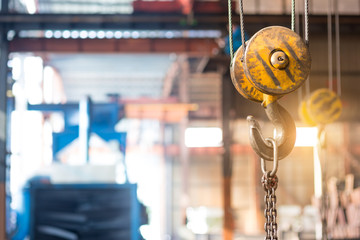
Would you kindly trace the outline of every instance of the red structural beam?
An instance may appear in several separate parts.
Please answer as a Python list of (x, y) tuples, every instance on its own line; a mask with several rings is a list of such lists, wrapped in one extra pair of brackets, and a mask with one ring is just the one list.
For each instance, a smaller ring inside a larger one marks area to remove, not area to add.
[[(211, 156), (215, 155), (219, 155), (223, 153), (223, 147), (191, 147), (193, 148), (188, 148), (189, 154), (192, 156), (202, 155), (207, 155)], [(154, 153), (162, 154), (165, 150), (168, 156), (179, 156), (180, 152), (180, 148), (178, 144), (174, 144), (172, 145), (167, 145), (164, 149), (164, 145), (154, 145), (151, 150)], [(254, 153), (250, 145), (248, 145), (234, 144), (231, 148), (231, 153), (235, 155), (241, 155), (248, 154), (252, 156)], [(139, 146), (128, 146), (129, 148), (129, 152), (131, 148), (131, 150), (138, 151)]]
[(135, 0), (133, 4), (134, 13), (177, 13), (188, 14), (192, 11), (195, 13), (201, 13), (214, 14), (227, 13), (227, 1), (205, 1), (183, 0), (171, 0), (151, 1)]
[(9, 44), (10, 52), (100, 52), (113, 53), (117, 52), (134, 53), (197, 53), (209, 55), (213, 55), (213, 53), (217, 51), (218, 46), (214, 39), (203, 39), (199, 38), (193, 39), (59, 39), (31, 38), (15, 38)]
[(180, 2), (171, 0), (172, 1), (151, 1), (135, 0), (132, 5), (133, 5), (134, 12), (158, 13), (164, 13), (175, 12), (180, 13), (182, 7)]

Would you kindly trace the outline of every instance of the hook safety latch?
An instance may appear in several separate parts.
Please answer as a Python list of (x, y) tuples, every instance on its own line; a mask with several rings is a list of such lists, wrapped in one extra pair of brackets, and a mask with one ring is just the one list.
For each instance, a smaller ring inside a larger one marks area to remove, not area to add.
[(277, 145), (277, 159), (280, 160), (286, 157), (292, 150), (294, 146), (296, 138), (296, 128), (295, 123), (293, 119), (289, 113), (280, 105), (275, 101), (265, 106), (265, 111), (269, 119), (275, 127), (275, 136), (274, 140), (276, 144), (272, 144), (272, 141), (263, 137), (259, 123), (255, 120), (253, 116), (248, 116), (247, 121), (248, 119), (250, 134), (250, 143), (255, 152), (262, 158), (270, 161), (274, 160), (274, 146)]

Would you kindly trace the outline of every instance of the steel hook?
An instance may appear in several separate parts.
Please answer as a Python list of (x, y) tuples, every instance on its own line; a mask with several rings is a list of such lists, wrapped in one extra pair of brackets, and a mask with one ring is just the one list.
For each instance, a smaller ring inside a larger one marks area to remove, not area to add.
[[(269, 103), (265, 108), (265, 111), (270, 121), (274, 124), (275, 128), (275, 136), (274, 138), (276, 142), (278, 151), (278, 160), (285, 158), (292, 150), (294, 146), (296, 137), (296, 130), (295, 123), (293, 119), (289, 113), (276, 101)], [(247, 119), (249, 124), (250, 136), (250, 143), (255, 152), (262, 158), (266, 160), (273, 161), (274, 157), (274, 150), (272, 144), (263, 137), (259, 123), (255, 120), (253, 116), (248, 116)]]

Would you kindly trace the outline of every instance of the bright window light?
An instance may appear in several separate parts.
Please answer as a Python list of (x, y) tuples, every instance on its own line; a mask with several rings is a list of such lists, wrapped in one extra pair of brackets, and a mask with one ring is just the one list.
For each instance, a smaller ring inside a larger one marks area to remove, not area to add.
[(54, 38), (58, 39), (62, 37), (62, 32), (58, 30), (54, 31), (54, 36), (53, 34)]
[(80, 38), (82, 39), (86, 39), (88, 36), (88, 32), (84, 30), (83, 29), (80, 33)]
[(31, 57), (26, 57), (24, 60), (24, 75), (25, 87), (26, 95), (30, 104), (38, 104), (42, 103), (43, 97), (42, 87), (43, 71), (43, 61), (40, 57), (30, 56)]
[(188, 208), (186, 211), (187, 216), (189, 220), (186, 226), (187, 226), (188, 230), (189, 228), (193, 233), (198, 234), (206, 234), (209, 230), (208, 225), (206, 220), (208, 215), (207, 210), (205, 207), (200, 207), (195, 209), (193, 208)]
[(14, 57), (11, 61), (12, 72), (12, 76), (15, 81), (16, 79), (16, 81), (20, 79), (21, 75), (22, 67), (22, 62), (20, 58), (18, 57)]
[(97, 38), (101, 39), (105, 38), (105, 32), (103, 31), (98, 31), (97, 34)]
[(66, 39), (70, 38), (71, 34), (72, 33), (68, 30), (66, 30), (62, 32), (62, 37)]
[(96, 31), (91, 31), (88, 33), (88, 37), (91, 39), (95, 39), (97, 35)]
[(46, 30), (48, 31), (45, 31), (45, 38), (52, 38), (54, 34), (54, 32), (50, 30)]
[(220, 128), (212, 127), (206, 127), (202, 128), (187, 128), (185, 132), (185, 145), (188, 147), (217, 147), (222, 146), (222, 131)]
[(52, 67), (48, 66), (47, 65), (44, 69), (44, 74), (43, 72), (44, 77), (43, 78), (43, 89), (44, 99), (45, 103), (52, 103), (53, 101), (53, 94), (54, 90), (53, 87), (54, 71)]
[(79, 38), (80, 34), (80, 32), (75, 30), (73, 31), (71, 31), (71, 38), (75, 39)]
[(35, 14), (37, 9), (36, 6), (36, 4), (34, 0), (21, 0), (23, 1), (20, 1), (24, 3), (27, 10), (29, 14)]
[(313, 148), (314, 164), (314, 195), (316, 198), (320, 198), (322, 195), (322, 175), (321, 164), (319, 155), (319, 151), (317, 147), (315, 147)]
[(315, 147), (317, 143), (317, 139), (318, 131), (316, 127), (297, 127), (296, 130), (296, 139), (295, 146), (298, 147)]

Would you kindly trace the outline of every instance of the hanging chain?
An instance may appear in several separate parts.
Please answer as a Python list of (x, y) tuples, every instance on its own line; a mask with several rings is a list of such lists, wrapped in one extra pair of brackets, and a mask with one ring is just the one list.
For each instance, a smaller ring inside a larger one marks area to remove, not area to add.
[(261, 181), (265, 192), (264, 200), (265, 204), (264, 214), (265, 218), (265, 223), (264, 228), (266, 235), (264, 239), (267, 240), (278, 240), (277, 233), (277, 224), (276, 217), (277, 219), (276, 198), (275, 192), (278, 185), (278, 178), (276, 174), (278, 167), (278, 150), (276, 140), (272, 138), (268, 138), (265, 140), (272, 144), (274, 151), (273, 168), (271, 171), (267, 171), (266, 168), (265, 160), (261, 158), (261, 167), (263, 174)]
[(277, 189), (278, 183), (278, 179), (276, 175), (272, 176), (271, 177), (270, 170), (263, 175), (263, 176), (261, 181), (265, 192), (264, 203), (265, 201), (265, 207), (264, 211), (265, 221), (264, 229), (266, 233), (265, 240), (277, 240), (277, 224), (276, 217), (277, 219), (276, 199), (275, 190)]

